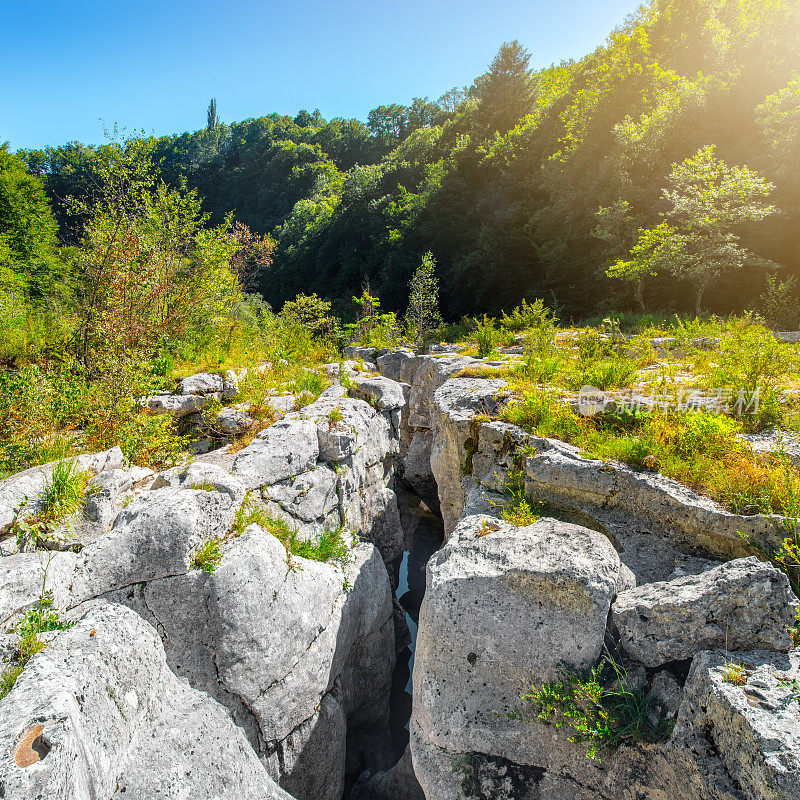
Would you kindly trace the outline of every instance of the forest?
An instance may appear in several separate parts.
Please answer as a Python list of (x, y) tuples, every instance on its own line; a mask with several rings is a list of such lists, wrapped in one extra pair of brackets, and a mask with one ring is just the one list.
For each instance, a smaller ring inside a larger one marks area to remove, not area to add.
[[(168, 186), (196, 189), (212, 225), (222, 224), (228, 214), (271, 243), (272, 255), (252, 284), (275, 309), (302, 290), (333, 299), (338, 314), (352, 314), (350, 298), (368, 284), (387, 309), (402, 311), (407, 299), (409, 277), (426, 251), (436, 256), (445, 318), (500, 313), (527, 299), (542, 298), (566, 319), (643, 308), (672, 312), (693, 311), (697, 286), (689, 267), (670, 269), (670, 256), (658, 252), (634, 277), (609, 268), (627, 259), (641, 232), (672, 224), (668, 194), (673, 167), (712, 145), (715, 162), (731, 169), (744, 168), (759, 180), (762, 213), (730, 215), (719, 231), (720, 263), (704, 294), (703, 308), (719, 314), (743, 309), (768, 292), (785, 302), (794, 295), (800, 262), (797, 239), (800, 181), (795, 167), (800, 141), (800, 4), (783, 0), (653, 0), (623, 22), (597, 50), (582, 59), (533, 70), (531, 54), (517, 41), (504, 45), (485, 73), (467, 87), (454, 89), (435, 101), (416, 97), (410, 105), (384, 104), (370, 112), (366, 123), (301, 111), (293, 118), (274, 114), (227, 125), (220, 122), (213, 102), (204, 129), (153, 139), (154, 157)], [(58, 229), (42, 218), (40, 227), (60, 246), (75, 244), (80, 227), (67, 198), (90, 196), (97, 172), (113, 143), (97, 146), (73, 143), (16, 153), (32, 179), (44, 187)], [(29, 276), (34, 293), (44, 290), (39, 277)]]

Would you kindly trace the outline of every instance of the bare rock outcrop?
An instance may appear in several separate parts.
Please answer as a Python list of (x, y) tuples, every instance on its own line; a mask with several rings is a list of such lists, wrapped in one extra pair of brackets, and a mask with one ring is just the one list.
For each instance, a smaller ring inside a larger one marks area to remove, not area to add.
[(725, 647), (732, 650), (749, 650), (766, 649), (786, 652), (793, 646), (789, 630), (794, 624), (798, 603), (792, 592), (786, 575), (771, 565), (751, 557), (731, 561), (695, 576), (689, 576), (668, 582), (657, 582), (620, 592), (612, 607), (612, 620), (620, 636), (622, 648), (646, 667), (655, 667), (668, 662), (690, 658), (702, 650)]
[(158, 634), (135, 613), (119, 605), (92, 603), (74, 615), (74, 626), (60, 633), (45, 650), (35, 655), (0, 706), (0, 783), (6, 800), (93, 800), (117, 795), (136, 800), (187, 797), (211, 800), (292, 800), (271, 779), (244, 736), (218, 704), (177, 677), (168, 668)]

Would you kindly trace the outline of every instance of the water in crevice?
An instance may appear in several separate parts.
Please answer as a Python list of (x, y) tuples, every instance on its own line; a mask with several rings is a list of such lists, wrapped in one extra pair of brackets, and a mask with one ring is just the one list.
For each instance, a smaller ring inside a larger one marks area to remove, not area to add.
[(417, 494), (397, 486), (398, 503), (404, 535), (405, 549), (399, 571), (399, 580), (396, 594), (405, 614), (411, 637), (411, 644), (398, 654), (396, 666), (394, 670), (390, 703), (390, 726), (395, 757), (400, 759), (409, 741), (408, 727), (411, 714), (412, 692), (412, 676), (419, 612), (425, 591), (427, 561), (443, 544), (443, 527), (441, 518), (431, 512)]

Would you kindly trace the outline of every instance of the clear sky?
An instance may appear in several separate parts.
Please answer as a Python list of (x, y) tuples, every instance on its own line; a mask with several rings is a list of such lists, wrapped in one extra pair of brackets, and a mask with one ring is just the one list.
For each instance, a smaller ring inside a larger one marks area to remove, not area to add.
[(517, 38), (532, 52), (534, 65), (541, 66), (588, 53), (639, 4), (630, 0), (404, 0), (272, 1), (144, 0), (4, 0), (0, 36), (0, 141), (9, 140), (13, 149), (74, 141), (103, 142), (102, 121), (159, 135), (204, 127), (207, 102), (215, 95), (221, 121), (232, 122), (269, 113), (295, 114), (300, 108), (319, 109), (326, 118), (341, 116), (365, 119), (368, 111), (379, 104), (407, 103), (415, 96), (436, 98), (449, 88), (468, 84), (484, 70), (502, 42)]

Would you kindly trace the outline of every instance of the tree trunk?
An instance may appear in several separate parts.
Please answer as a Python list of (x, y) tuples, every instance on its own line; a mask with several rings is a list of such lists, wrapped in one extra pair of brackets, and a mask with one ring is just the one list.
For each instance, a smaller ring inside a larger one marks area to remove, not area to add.
[(701, 312), (702, 300), (704, 292), (706, 288), (705, 286), (700, 286), (697, 292), (695, 306), (695, 311), (696, 317), (700, 317)]

